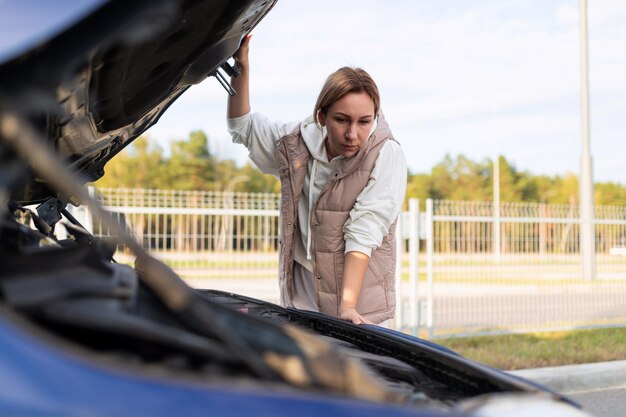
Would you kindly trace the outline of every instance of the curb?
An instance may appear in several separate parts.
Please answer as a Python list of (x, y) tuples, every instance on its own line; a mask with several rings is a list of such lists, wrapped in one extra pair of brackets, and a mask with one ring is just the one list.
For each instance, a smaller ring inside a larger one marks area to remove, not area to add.
[(597, 363), (528, 369), (511, 371), (506, 371), (507, 373), (521, 377), (545, 386), (559, 392), (565, 392), (588, 391), (622, 386), (626, 386), (626, 361), (611, 361)]

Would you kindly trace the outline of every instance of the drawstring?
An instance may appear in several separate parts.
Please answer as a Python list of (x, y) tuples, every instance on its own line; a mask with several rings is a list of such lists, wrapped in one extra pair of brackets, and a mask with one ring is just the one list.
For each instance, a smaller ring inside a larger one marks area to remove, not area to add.
[(306, 248), (307, 256), (307, 260), (312, 260), (311, 251), (311, 225), (310, 219), (312, 215), (313, 203), (314, 181), (315, 181), (317, 166), (317, 160), (313, 158), (312, 168), (309, 183), (309, 208), (308, 206), (309, 215), (307, 239), (307, 250)]

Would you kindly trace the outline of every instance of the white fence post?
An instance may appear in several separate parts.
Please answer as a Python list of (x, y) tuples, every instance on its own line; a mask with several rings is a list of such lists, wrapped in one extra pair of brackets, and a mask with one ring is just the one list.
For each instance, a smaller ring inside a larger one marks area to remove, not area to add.
[(433, 294), (434, 289), (433, 280), (433, 275), (434, 271), (433, 267), (434, 259), (434, 227), (433, 223), (434, 219), (433, 206), (433, 199), (426, 199), (426, 229), (427, 269), (427, 311), (426, 324), (428, 332), (428, 337), (431, 338), (433, 334), (433, 317), (434, 313), (433, 300), (434, 299)]
[(398, 217), (396, 225), (396, 241), (395, 286), (395, 300), (396, 310), (394, 322), (396, 331), (402, 331), (404, 324), (404, 309), (402, 289), (402, 260), (404, 252), (404, 243), (405, 239), (403, 231), (404, 227), (402, 212)]
[(410, 303), (410, 324), (411, 334), (418, 335), (419, 319), (419, 294), (418, 290), (419, 282), (419, 200), (413, 198), (409, 200), (409, 281), (410, 295), (409, 299)]
[(501, 261), (501, 222), (500, 203), (499, 198), (494, 199), (493, 208), (493, 235), (492, 240), (494, 259), (496, 265), (499, 265)]

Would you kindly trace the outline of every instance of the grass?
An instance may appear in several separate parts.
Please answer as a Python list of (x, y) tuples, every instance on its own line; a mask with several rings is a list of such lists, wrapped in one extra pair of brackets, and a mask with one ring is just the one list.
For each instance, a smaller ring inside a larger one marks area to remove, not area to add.
[(599, 362), (626, 359), (626, 328), (602, 328), (597, 329), (525, 334), (514, 334), (490, 336), (481, 336), (458, 338), (438, 338), (434, 341), (459, 353), (468, 358), (500, 369), (509, 370)]

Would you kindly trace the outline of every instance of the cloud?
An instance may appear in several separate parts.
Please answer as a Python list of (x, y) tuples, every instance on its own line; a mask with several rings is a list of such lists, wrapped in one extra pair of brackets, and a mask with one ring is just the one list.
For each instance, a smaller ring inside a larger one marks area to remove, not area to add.
[[(384, 3), (366, 0), (340, 1), (320, 0), (314, 3), (280, 1), (254, 32), (251, 47), (253, 108), (285, 122), (307, 116), (326, 76), (343, 64), (362, 66), (373, 75), (380, 87), (384, 109), (394, 131), (405, 147), (411, 169), (420, 172), (428, 170), (446, 154), (467, 153), (479, 158), (492, 156), (488, 139), (496, 122), (500, 149), (521, 168), (551, 174), (578, 171), (580, 103), (580, 73), (578, 0), (558, 0), (548, 3), (537, 0), (498, 1), (492, 0), (434, 2), (430, 1), (397, 1)], [(626, 2), (618, 0), (589, 3), (589, 28), (592, 148), (594, 152), (596, 179), (620, 181), (619, 172), (601, 161), (620, 146), (626, 123), (623, 113), (626, 109), (626, 59), (622, 53), (626, 48)], [(216, 81), (208, 80), (187, 93), (171, 110), (184, 112), (184, 116), (173, 115), (169, 122), (178, 126), (162, 129), (172, 131), (185, 128), (192, 115), (228, 148), (224, 117), (226, 97)], [(611, 166), (620, 165), (617, 157), (612, 159)], [(602, 138), (595, 145), (594, 138), (601, 134)], [(572, 156), (559, 158), (559, 153)]]

